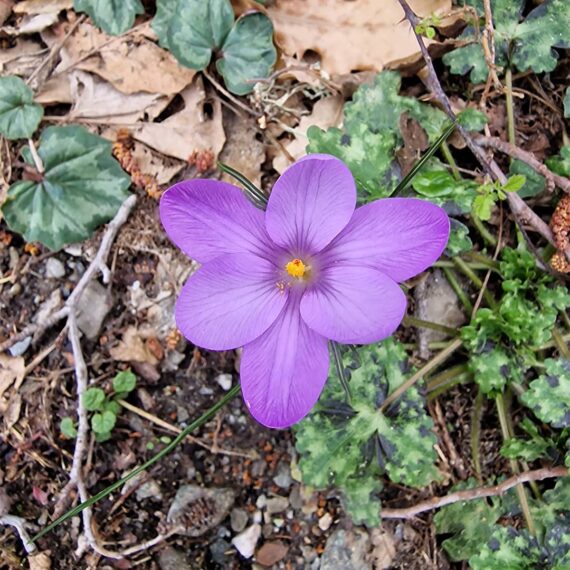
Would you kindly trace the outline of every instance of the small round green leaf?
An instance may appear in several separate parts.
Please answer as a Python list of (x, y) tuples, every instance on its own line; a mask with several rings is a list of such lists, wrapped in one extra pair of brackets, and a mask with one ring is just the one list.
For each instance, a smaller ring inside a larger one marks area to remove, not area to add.
[(74, 439), (77, 435), (77, 431), (73, 420), (69, 417), (64, 417), (60, 423), (60, 429), (63, 436), (70, 439)]
[[(79, 126), (51, 127), (44, 130), (40, 139), (39, 155), (46, 169), (39, 182), (27, 180), (17, 182), (9, 188), (7, 199), (1, 209), (11, 229), (24, 235), (28, 241), (38, 241), (55, 251), (67, 244), (81, 241), (89, 237), (97, 226), (111, 219), (129, 194), (130, 179), (111, 154), (111, 143)], [(33, 167), (33, 161), (28, 150), (23, 158)]]
[(93, 416), (91, 422), (91, 426), (94, 432), (101, 434), (107, 433), (111, 431), (115, 425), (116, 421), (116, 415), (112, 412), (107, 410), (102, 413), (98, 413)]
[(88, 388), (83, 395), (83, 403), (87, 411), (96, 411), (101, 409), (105, 400), (105, 394), (103, 390), (99, 388)]
[(23, 80), (16, 76), (0, 77), (0, 134), (11, 140), (31, 137), (37, 128), (43, 116), (43, 107), (33, 102), (33, 93)]
[(224, 78), (226, 85), (231, 92), (240, 95), (245, 95), (253, 90), (255, 79), (267, 77), (276, 61), (276, 51), (273, 41), (273, 27), (271, 21), (262, 13), (253, 13), (242, 17), (235, 23), (223, 45), (222, 50), (223, 58), (217, 61), (217, 68)]
[(114, 378), (113, 381), (113, 388), (115, 392), (131, 392), (135, 388), (136, 384), (136, 374), (129, 370), (119, 372)]
[(136, 14), (144, 14), (144, 7), (139, 0), (74, 0), (74, 9), (79, 12), (84, 12), (88, 14), (97, 26), (110, 35), (119, 35), (125, 32), (131, 28), (135, 20)]
[(213, 51), (221, 47), (232, 26), (234, 19), (234, 14), (229, 0), (180, 0), (171, 14), (168, 28), (164, 24), (173, 5), (170, 1), (163, 8), (158, 23), (154, 28), (158, 35), (161, 45), (166, 45), (183, 65), (200, 71), (209, 65)]

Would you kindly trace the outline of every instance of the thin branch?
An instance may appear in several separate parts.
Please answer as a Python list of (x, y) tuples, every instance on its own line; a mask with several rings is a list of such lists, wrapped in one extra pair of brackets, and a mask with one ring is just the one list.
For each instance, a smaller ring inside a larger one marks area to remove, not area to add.
[(30, 151), (36, 169), (39, 174), (43, 175), (45, 171), (45, 168), (42, 160), (38, 153), (37, 149), (33, 140), (29, 137), (28, 142)]
[(536, 157), (532, 152), (526, 151), (496, 137), (487, 137), (477, 134), (474, 138), (479, 145), (496, 150), (525, 163), (538, 173), (545, 177), (551, 183), (547, 185), (552, 189), (556, 185), (565, 192), (570, 193), (570, 179), (556, 174), (540, 161)]
[(236, 105), (240, 108), (244, 110), (249, 114), (255, 117), (259, 117), (260, 115), (234, 96), (217, 81), (212, 75), (208, 73), (207, 68), (201, 71), (208, 80), (218, 91), (224, 95)]
[(568, 475), (568, 469), (564, 467), (557, 467), (555, 468), (546, 468), (533, 471), (528, 471), (514, 476), (497, 485), (486, 487), (482, 487), (451, 493), (442, 497), (434, 497), (410, 507), (402, 508), (382, 508), (381, 514), (384, 519), (410, 519), (424, 512), (429, 511), (459, 502), (501, 495), (516, 486), (520, 484), (552, 478), (564, 477)]
[(6, 515), (0, 516), (0, 525), (11, 526), (15, 528), (22, 542), (25, 549), (28, 554), (33, 554), (37, 549), (35, 545), (31, 540), (25, 527), (31, 525), (24, 519), (14, 515)]

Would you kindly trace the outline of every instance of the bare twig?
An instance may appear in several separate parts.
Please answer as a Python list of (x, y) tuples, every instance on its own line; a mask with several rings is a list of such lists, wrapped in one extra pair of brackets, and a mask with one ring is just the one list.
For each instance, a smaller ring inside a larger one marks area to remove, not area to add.
[(33, 554), (37, 549), (35, 545), (31, 540), (27, 532), (26, 527), (31, 525), (26, 520), (18, 516), (6, 514), (7, 515), (0, 516), (0, 525), (11, 526), (15, 528), (22, 542), (25, 549), (28, 554)]
[(33, 140), (29, 137), (28, 141), (30, 152), (32, 156), (33, 161), (37, 171), (41, 176), (45, 171), (44, 165), (42, 160), (38, 153), (37, 149)]
[[(485, 27), (482, 36), (482, 44), (486, 61), (489, 69), (488, 82), (488, 87), (492, 81), (496, 89), (501, 90), (502, 86), (497, 74), (497, 70), (495, 60), (496, 50), (495, 52), (494, 29), (493, 20), (490, 0), (483, 0), (485, 16)], [(484, 93), (487, 93), (488, 89), (487, 87)]]
[(480, 487), (448, 494), (442, 497), (434, 497), (410, 507), (390, 509), (391, 508), (382, 508), (381, 514), (384, 519), (410, 519), (422, 513), (459, 502), (501, 495), (516, 486), (525, 483), (552, 478), (564, 477), (568, 475), (568, 469), (564, 467), (556, 467), (554, 468), (546, 468), (533, 471), (528, 471), (514, 476), (497, 485), (486, 487)]
[(552, 171), (540, 161), (536, 157), (532, 152), (526, 151), (496, 137), (487, 137), (476, 134), (475, 141), (481, 146), (499, 151), (513, 158), (520, 160), (525, 163), (538, 173), (545, 177), (547, 181), (549, 189), (552, 191), (555, 185), (564, 191), (570, 194), (570, 179), (556, 174)]
[(201, 71), (211, 84), (237, 106), (245, 111), (249, 114), (255, 117), (259, 117), (260, 115), (245, 104), (226, 90), (212, 75), (208, 73), (207, 68)]

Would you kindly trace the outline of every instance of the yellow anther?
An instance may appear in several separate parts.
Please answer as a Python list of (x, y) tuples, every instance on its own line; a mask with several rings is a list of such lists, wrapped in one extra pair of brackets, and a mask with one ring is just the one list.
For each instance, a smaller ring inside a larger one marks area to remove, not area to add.
[(307, 269), (304, 263), (299, 259), (294, 259), (286, 264), (285, 268), (288, 274), (293, 277), (299, 278), (303, 277)]

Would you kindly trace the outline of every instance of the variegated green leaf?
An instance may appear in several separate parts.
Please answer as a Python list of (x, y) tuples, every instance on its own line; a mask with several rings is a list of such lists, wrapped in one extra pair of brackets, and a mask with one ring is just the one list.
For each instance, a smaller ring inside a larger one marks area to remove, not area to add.
[(170, 50), (168, 29), (172, 18), (176, 11), (179, 0), (157, 0), (156, 5), (156, 13), (151, 23), (151, 27), (158, 36), (159, 45)]
[(346, 162), (355, 177), (359, 190), (359, 199), (363, 202), (391, 195), (402, 177), (399, 165), (396, 160), (396, 153), (403, 145), (403, 139), (400, 128), (400, 120), (403, 113), (407, 113), (413, 119), (417, 121), (426, 132), (429, 142), (433, 143), (441, 134), (447, 117), (439, 110), (410, 97), (403, 97), (399, 95), (401, 79), (399, 73), (388, 71), (378, 74), (373, 85), (362, 86), (354, 95), (352, 102), (344, 106), (344, 125), (342, 129), (334, 128), (324, 131), (316, 127), (311, 127), (308, 131), (309, 144), (306, 151), (310, 153), (329, 153)]
[(136, 15), (144, 13), (144, 8), (140, 0), (74, 0), (74, 9), (79, 12), (84, 12), (88, 14), (97, 26), (110, 35), (119, 35), (130, 29), (133, 25)]
[(450, 218), (450, 226), (451, 226), (449, 239), (444, 253), (449, 257), (453, 257), (471, 250), (473, 249), (473, 244), (469, 236), (469, 228), (454, 218)]
[[(221, 48), (232, 27), (234, 20), (234, 13), (229, 0), (179, 0), (173, 10), (173, 2), (166, 2), (159, 13), (158, 26), (154, 22), (154, 28), (159, 36), (161, 44), (167, 46), (181, 63), (193, 69), (202, 70), (208, 66), (215, 51)], [(168, 26), (165, 23), (169, 16)]]
[(270, 73), (277, 56), (275, 47), (273, 43), (273, 26), (268, 17), (261, 13), (254, 13), (245, 15), (238, 19), (228, 35), (222, 47), (222, 58), (216, 62), (218, 70), (222, 75), (229, 90), (238, 95), (243, 95), (252, 92), (256, 79), (267, 77)]
[[(97, 226), (113, 217), (120, 206), (129, 194), (130, 179), (111, 154), (111, 143), (78, 126), (48, 127), (41, 135), (38, 153), (44, 164), (45, 172), (39, 176), (39, 181), (22, 180), (9, 187), (7, 199), (2, 208), (6, 220), (11, 229), (24, 235), (28, 241), (39, 241), (54, 250), (89, 237)], [(28, 148), (23, 157), (33, 167), (33, 161)]]
[(546, 372), (537, 379), (531, 382), (528, 389), (521, 397), (521, 401), (533, 411), (539, 419), (557, 428), (570, 428), (570, 360), (561, 358), (556, 360), (552, 359), (545, 360)]
[(8, 77), (0, 77), (0, 134), (11, 140), (31, 137), (37, 128), (43, 116), (43, 107), (33, 102), (33, 92), (20, 77), (12, 76)]

